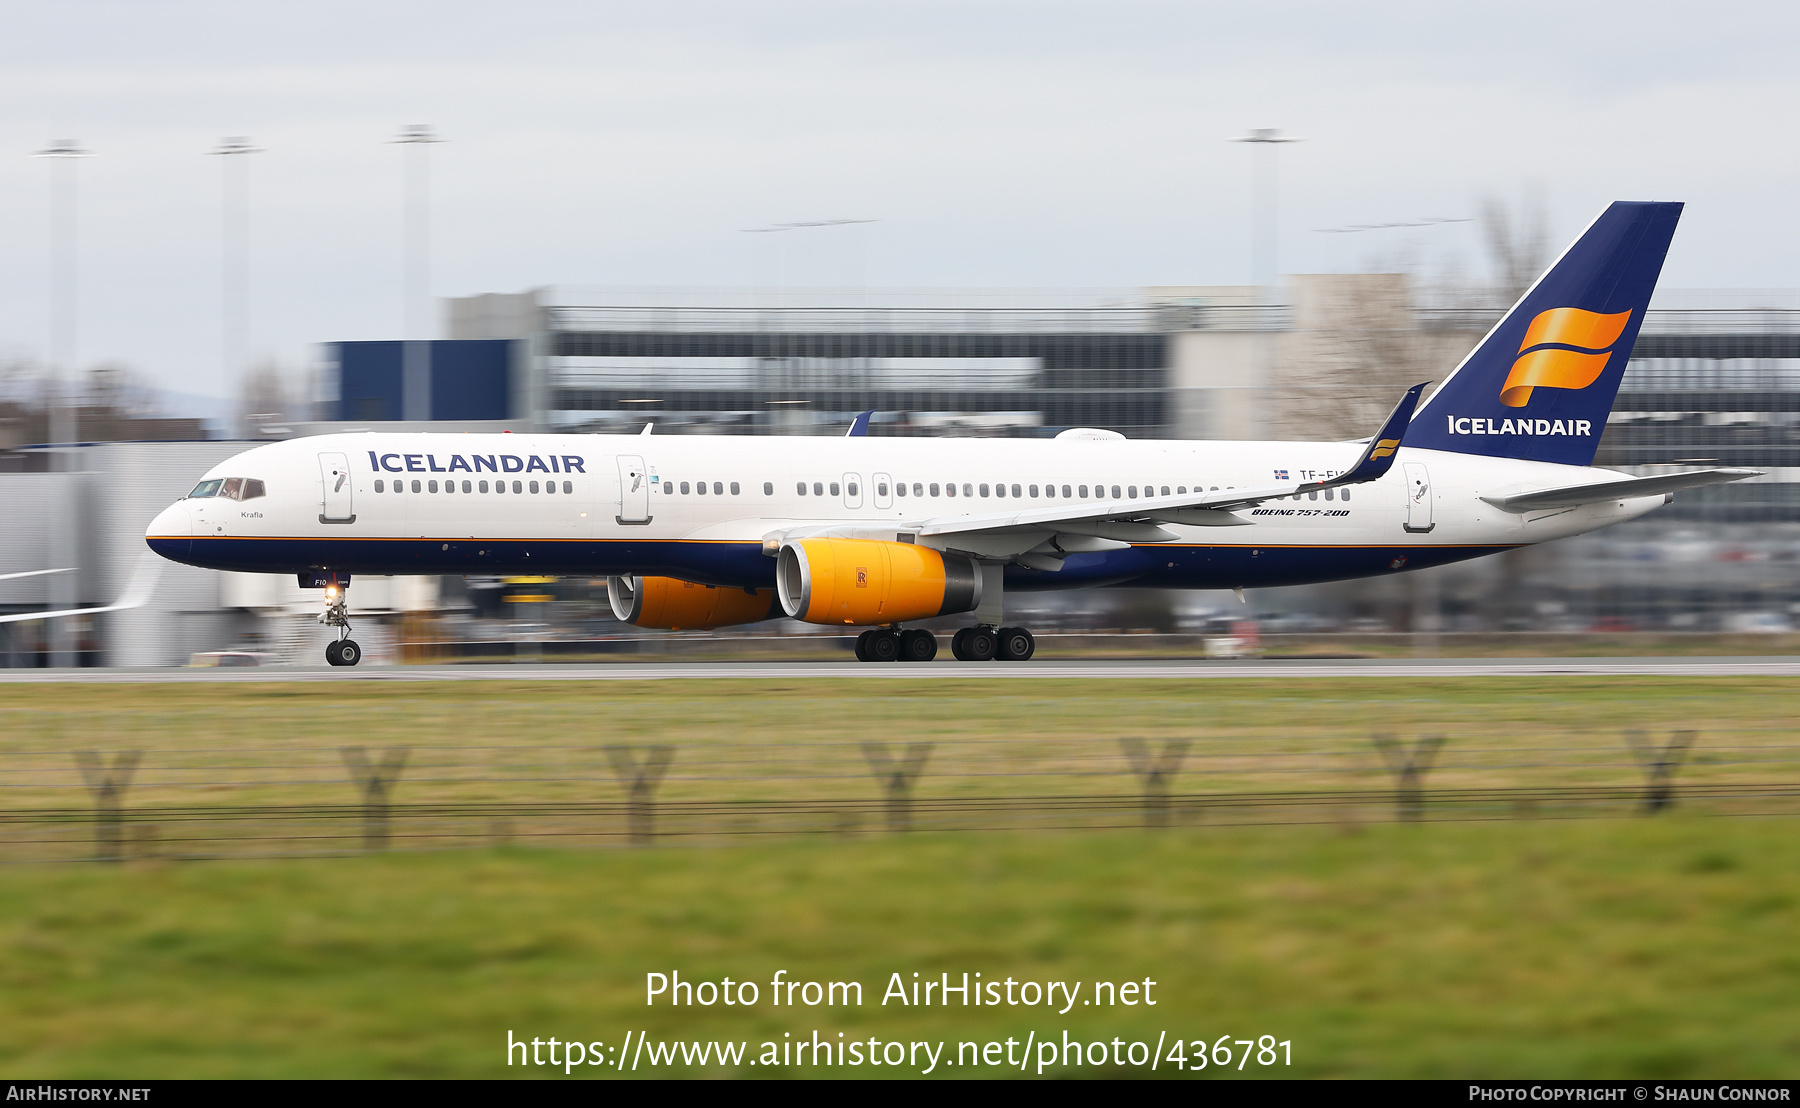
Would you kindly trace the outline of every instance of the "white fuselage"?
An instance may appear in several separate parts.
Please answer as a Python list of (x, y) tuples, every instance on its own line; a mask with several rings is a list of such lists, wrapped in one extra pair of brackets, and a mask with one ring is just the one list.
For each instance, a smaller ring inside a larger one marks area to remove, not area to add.
[[(216, 568), (262, 572), (647, 574), (725, 585), (768, 587), (775, 571), (764, 540), (798, 532), (909, 539), (930, 521), (1201, 489), (1251, 488), (1329, 478), (1354, 464), (1363, 447), (1350, 443), (1175, 441), (353, 433), (297, 439), (255, 447), (214, 467), (206, 477), (261, 480), (264, 496), (187, 498), (165, 510), (146, 532), (152, 548), (175, 560)], [(1665, 502), (1662, 495), (1521, 513), (1501, 511), (1480, 498), (1619, 477), (1612, 471), (1404, 448), (1380, 480), (1239, 509), (1240, 527), (1166, 525), (1176, 539), (1072, 556), (1057, 571), (1008, 566), (1008, 587), (1047, 588), (1118, 584), (1196, 588), (1258, 587), (1367, 576), (1429, 566), (1597, 529), (1635, 517)], [(990, 541), (950, 534), (915, 541), (1003, 562)]]

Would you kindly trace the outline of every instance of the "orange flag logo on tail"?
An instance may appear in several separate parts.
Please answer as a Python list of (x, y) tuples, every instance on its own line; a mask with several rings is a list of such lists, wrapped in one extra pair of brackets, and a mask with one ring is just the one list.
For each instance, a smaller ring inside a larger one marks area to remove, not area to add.
[(1521, 408), (1527, 404), (1534, 388), (1582, 389), (1596, 381), (1610, 361), (1611, 350), (1630, 321), (1631, 310), (1607, 315), (1570, 307), (1549, 309), (1534, 317), (1519, 348), (1521, 354), (1514, 362), (1499, 394), (1502, 405)]

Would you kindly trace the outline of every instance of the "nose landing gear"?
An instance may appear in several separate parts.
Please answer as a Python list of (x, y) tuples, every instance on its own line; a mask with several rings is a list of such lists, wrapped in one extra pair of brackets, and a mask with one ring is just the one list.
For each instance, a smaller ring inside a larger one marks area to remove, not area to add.
[(332, 585), (326, 588), (326, 607), (319, 617), (320, 624), (337, 629), (339, 637), (327, 645), (325, 652), (328, 664), (334, 666), (355, 666), (362, 660), (362, 648), (350, 637), (351, 627), (347, 614), (347, 586)]

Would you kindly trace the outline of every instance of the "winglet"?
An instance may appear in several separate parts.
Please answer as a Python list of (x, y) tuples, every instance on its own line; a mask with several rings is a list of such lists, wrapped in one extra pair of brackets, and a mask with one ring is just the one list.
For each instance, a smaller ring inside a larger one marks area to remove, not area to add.
[(1393, 463), (1396, 454), (1426, 382), (1411, 387), (1392, 411), (1380, 429), (1371, 439), (1362, 455), (1351, 469), (1330, 483), (1336, 484), (1359, 483), (1378, 479), (1386, 473)]
[(856, 414), (844, 437), (867, 437), (869, 424), (875, 410), (869, 410)]

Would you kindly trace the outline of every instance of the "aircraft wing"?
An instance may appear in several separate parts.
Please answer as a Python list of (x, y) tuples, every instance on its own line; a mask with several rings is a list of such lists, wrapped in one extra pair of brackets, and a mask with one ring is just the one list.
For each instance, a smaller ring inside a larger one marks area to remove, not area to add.
[[(0, 623), (22, 622), (81, 615), (89, 615), (136, 608), (146, 603), (158, 580), (164, 563), (162, 559), (152, 553), (148, 553), (140, 562), (125, 590), (113, 604), (96, 607), (0, 615)], [(12, 576), (28, 576), (32, 574), (18, 574)], [(34, 572), (63, 572), (62, 570)]]
[(1272, 499), (1379, 479), (1389, 470), (1423, 388), (1422, 383), (1409, 389), (1351, 466), (1330, 480), (1209, 491), (1195, 490), (1190, 494), (1048, 506), (974, 515), (940, 517), (922, 522), (918, 533), (923, 537), (958, 535), (995, 530), (1022, 529), (1083, 533), (1122, 541), (1166, 541), (1176, 536), (1154, 524), (1167, 523), (1207, 526), (1237, 526), (1251, 523), (1232, 512)]
[(1738, 480), (1761, 475), (1763, 471), (1734, 468), (1716, 468), (1681, 473), (1603, 481), (1541, 490), (1533, 490), (1507, 495), (1481, 496), (1482, 500), (1506, 512), (1519, 513), (1549, 508), (1570, 507), (1611, 500), (1643, 497)]

